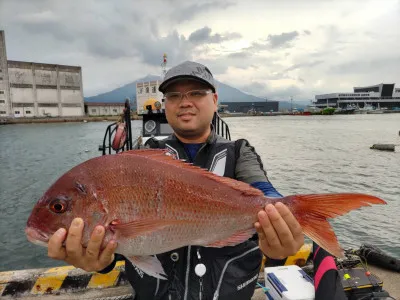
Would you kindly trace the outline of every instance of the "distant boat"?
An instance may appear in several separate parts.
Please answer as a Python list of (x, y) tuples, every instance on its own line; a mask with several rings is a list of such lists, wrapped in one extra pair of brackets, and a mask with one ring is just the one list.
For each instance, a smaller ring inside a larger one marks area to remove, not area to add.
[(370, 111), (374, 110), (374, 107), (373, 106), (369, 104), (365, 104), (364, 107), (360, 108), (358, 108), (353, 112), (356, 114), (366, 114)]
[(344, 108), (339, 107), (335, 109), (334, 114), (354, 114), (356, 109), (356, 107), (351, 105), (348, 105)]
[(369, 114), (381, 114), (388, 110), (386, 107), (380, 108), (380, 106), (378, 102), (378, 106), (377, 108), (373, 108), (373, 109), (366, 112)]

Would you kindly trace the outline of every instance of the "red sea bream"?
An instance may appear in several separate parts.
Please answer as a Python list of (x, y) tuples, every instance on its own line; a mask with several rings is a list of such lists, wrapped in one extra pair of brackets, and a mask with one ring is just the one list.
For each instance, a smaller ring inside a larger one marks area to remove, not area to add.
[(327, 219), (336, 217), (358, 208), (372, 204), (386, 204), (383, 200), (370, 195), (349, 193), (294, 195), (281, 198), (266, 198), (261, 191), (236, 180), (215, 175), (203, 169), (173, 158), (164, 151), (165, 150), (133, 150), (119, 154), (96, 157), (80, 164), (64, 174), (48, 189), (35, 206), (27, 222), (26, 235), (31, 242), (46, 245), (52, 234), (61, 227), (68, 229), (75, 216), (82, 218), (85, 224), (82, 245), (86, 245), (95, 226), (102, 225), (107, 229), (103, 246), (112, 239), (118, 242), (117, 252), (130, 259), (132, 263), (148, 274), (163, 279), (165, 274), (161, 265), (154, 255), (184, 246), (191, 245), (218, 247), (235, 245), (244, 241), (255, 233), (254, 223), (258, 221), (257, 213), (269, 203), (281, 202), (287, 205), (301, 225), (305, 234), (333, 255), (341, 257), (343, 252)]

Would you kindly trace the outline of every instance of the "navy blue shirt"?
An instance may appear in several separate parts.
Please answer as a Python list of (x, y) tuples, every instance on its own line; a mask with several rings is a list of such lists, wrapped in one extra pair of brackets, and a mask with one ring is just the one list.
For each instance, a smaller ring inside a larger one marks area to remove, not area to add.
[(204, 143), (199, 143), (189, 144), (185, 143), (184, 146), (185, 151), (187, 154), (190, 162), (193, 163), (195, 157), (197, 153), (203, 144)]

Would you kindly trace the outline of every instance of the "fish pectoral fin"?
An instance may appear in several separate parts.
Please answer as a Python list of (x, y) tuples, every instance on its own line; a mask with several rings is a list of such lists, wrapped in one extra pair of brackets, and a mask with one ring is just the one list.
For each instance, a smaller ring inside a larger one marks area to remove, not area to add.
[(110, 226), (113, 231), (118, 232), (118, 234), (127, 237), (133, 237), (141, 235), (145, 233), (157, 231), (165, 227), (173, 225), (188, 223), (188, 221), (184, 220), (164, 220), (148, 218), (149, 219), (140, 219), (136, 220), (126, 223), (120, 223), (118, 220), (111, 222)]
[(133, 256), (128, 258), (134, 266), (138, 267), (141, 270), (148, 275), (163, 280), (167, 280), (167, 276), (161, 263), (156, 256)]
[(213, 243), (207, 245), (206, 247), (210, 247), (219, 248), (227, 246), (234, 246), (239, 244), (247, 240), (253, 236), (256, 232), (255, 228), (251, 228), (241, 231), (240, 231), (231, 236), (227, 239), (217, 241)]

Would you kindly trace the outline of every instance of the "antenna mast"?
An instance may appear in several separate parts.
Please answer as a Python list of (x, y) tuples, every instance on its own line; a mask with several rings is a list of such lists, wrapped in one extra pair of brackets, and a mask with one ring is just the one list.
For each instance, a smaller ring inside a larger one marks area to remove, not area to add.
[(161, 75), (162, 79), (163, 80), (165, 76), (167, 71), (166, 72), (167, 59), (167, 55), (165, 52), (163, 55), (163, 62), (161, 64), (162, 71)]

